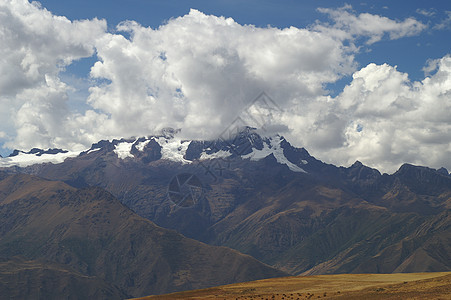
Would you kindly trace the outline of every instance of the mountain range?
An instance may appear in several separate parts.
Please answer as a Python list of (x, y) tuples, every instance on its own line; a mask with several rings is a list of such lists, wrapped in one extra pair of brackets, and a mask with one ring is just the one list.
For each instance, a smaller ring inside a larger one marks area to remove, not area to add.
[[(383, 174), (358, 162), (347, 168), (324, 163), (310, 155), (306, 149), (294, 147), (281, 135), (263, 136), (250, 127), (213, 141), (195, 141), (178, 139), (176, 130), (165, 130), (161, 135), (99, 142), (83, 152), (34, 149), (28, 152), (16, 151), (8, 158), (1, 158), (0, 207), (1, 220), (0, 255), (9, 267), (17, 265), (16, 272), (25, 272), (40, 281), (44, 276), (30, 273), (30, 265), (50, 264), (49, 270), (57, 274), (64, 271), (74, 285), (91, 278), (100, 289), (87, 289), (93, 293), (102, 292), (119, 297), (126, 295), (140, 296), (290, 274), (381, 273), (439, 271), (451, 271), (451, 177), (447, 170), (405, 164), (394, 174)], [(213, 276), (219, 269), (220, 279)]]
[(0, 262), (4, 267), (0, 273), (0, 290), (2, 295), (17, 295), (27, 299), (35, 297), (50, 299), (72, 298), (97, 299), (113, 299), (197, 288), (247, 280), (286, 275), (247, 256), (225, 247), (209, 246), (181, 235), (172, 230), (164, 229), (137, 215), (104, 190), (96, 187), (77, 189), (59, 181), (51, 181), (25, 174), (3, 175), (0, 184)]

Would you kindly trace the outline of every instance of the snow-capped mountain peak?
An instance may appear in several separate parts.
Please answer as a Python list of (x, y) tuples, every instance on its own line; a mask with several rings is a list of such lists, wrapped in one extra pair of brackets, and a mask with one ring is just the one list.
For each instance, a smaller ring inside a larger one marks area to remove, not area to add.
[(146, 162), (161, 160), (173, 161), (183, 164), (188, 164), (198, 161), (229, 158), (258, 161), (272, 155), (279, 164), (285, 165), (293, 172), (306, 172), (302, 167), (306, 162), (305, 157), (301, 157), (297, 154), (287, 156), (287, 153), (294, 153), (294, 148), (280, 135), (265, 137), (259, 135), (254, 128), (246, 127), (234, 135), (209, 141), (184, 140), (178, 137), (180, 130), (166, 129), (160, 135), (128, 139), (113, 140), (109, 141), (104, 140), (92, 145), (90, 149), (80, 152), (71, 152), (58, 149), (43, 150), (39, 149), (33, 149), (28, 152), (16, 150), (7, 158), (0, 158), (0, 167), (9, 167), (13, 166), (26, 167), (34, 164), (51, 163), (62, 163), (66, 158), (89, 155), (106, 155), (110, 152), (120, 160), (142, 160)]
[(14, 150), (9, 156), (4, 158), (0, 158), (0, 167), (13, 167), (11, 166), (25, 167), (36, 164), (51, 163), (62, 163), (66, 159), (70, 157), (74, 157), (78, 156), (81, 152), (75, 152), (58, 149), (50, 149), (44, 150), (42, 149), (34, 148), (27, 152), (18, 150)]
[[(272, 154), (274, 156), (278, 163), (287, 165), (290, 170), (296, 172), (300, 172), (307, 173), (301, 167), (292, 162), (288, 160), (284, 153), (284, 149), (281, 145), (281, 142), (285, 139), (278, 135), (271, 137), (264, 139), (263, 149), (260, 150), (254, 147), (252, 152), (246, 155), (241, 156), (245, 159), (249, 158), (250, 160), (257, 161), (264, 158), (268, 157)], [(307, 162), (304, 159), (303, 163)]]

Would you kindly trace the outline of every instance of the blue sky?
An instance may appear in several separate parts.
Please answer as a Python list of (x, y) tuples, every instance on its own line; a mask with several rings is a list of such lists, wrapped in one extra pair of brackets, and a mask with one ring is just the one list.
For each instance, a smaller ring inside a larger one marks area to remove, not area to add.
[(356, 160), (390, 173), (405, 162), (451, 169), (451, 39), (451, 1), (418, 1), (271, 1), (267, 0), (175, 1), (143, 0), (115, 1), (69, 1), (41, 0), (41, 7), (26, 0), (5, 0), (0, 5), (0, 56), (0, 119), (0, 154), (6, 156), (15, 148), (21, 149), (57, 147), (72, 150), (85, 149), (98, 140), (154, 134), (165, 127), (181, 128), (186, 138), (214, 138), (261, 90), (270, 94), (284, 111), (274, 118), (271, 128), (287, 137), (294, 145), (306, 147), (317, 158), (339, 165), (350, 165)]

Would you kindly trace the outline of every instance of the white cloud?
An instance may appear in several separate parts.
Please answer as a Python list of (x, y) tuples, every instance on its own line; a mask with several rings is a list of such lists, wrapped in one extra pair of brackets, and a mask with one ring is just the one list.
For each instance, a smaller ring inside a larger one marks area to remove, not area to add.
[(427, 26), (413, 18), (408, 18), (403, 21), (398, 21), (377, 15), (366, 13), (362, 13), (356, 16), (352, 11), (352, 7), (348, 5), (340, 9), (318, 8), (319, 11), (328, 15), (332, 18), (335, 23), (332, 27), (321, 24), (317, 26), (318, 29), (330, 32), (334, 31), (337, 36), (349, 38), (349, 35), (356, 37), (368, 37), (367, 44), (372, 44), (381, 40), (387, 34), (391, 40), (404, 37), (417, 35), (424, 30)]
[[(395, 66), (371, 64), (353, 74), (353, 80), (335, 100), (342, 118), (350, 121), (339, 130), (344, 138), (344, 144), (340, 147), (334, 148), (327, 148), (320, 150), (324, 159), (332, 161), (340, 161), (344, 164), (349, 164), (357, 158), (363, 162), (386, 171), (395, 171), (403, 162), (407, 162), (438, 167), (443, 166), (450, 168), (451, 146), (451, 57), (447, 56), (437, 61), (438, 70), (434, 75), (425, 79), (421, 82), (410, 82), (406, 74), (397, 71)], [(362, 130), (357, 130), (358, 125)]]
[(434, 17), (432, 16), (436, 15), (436, 10), (432, 8), (430, 9), (417, 9), (416, 11), (417, 13), (427, 17)]
[(437, 70), (441, 61), (441, 59), (428, 59), (425, 66), (424, 65), (423, 69), (422, 69), (425, 75), (425, 76), (429, 76)]
[[(412, 18), (398, 21), (370, 14), (355, 15), (349, 6), (335, 11), (322, 9), (334, 21), (333, 25), (317, 23), (309, 28), (260, 28), (250, 25), (240, 25), (230, 18), (211, 16), (195, 10), (182, 17), (172, 19), (157, 29), (147, 28), (130, 21), (119, 24), (115, 33), (106, 32), (106, 22), (97, 20), (73, 21), (55, 16), (35, 4), (13, 0), (0, 3), (0, 53), (4, 59), (0, 60), (0, 89), (0, 114), (7, 122), (0, 128), (10, 147), (26, 149), (33, 147), (59, 147), (75, 151), (101, 139), (147, 135), (168, 127), (182, 128), (186, 137), (198, 138), (215, 137), (224, 130), (261, 91), (266, 91), (283, 110), (275, 113), (269, 128), (286, 128), (284, 134), (298, 146), (305, 146), (314, 155), (329, 162), (348, 165), (357, 159), (374, 166), (391, 171), (404, 161), (451, 168), (445, 157), (450, 154), (449, 97), (449, 56), (430, 63), (431, 73), (434, 63), (438, 72), (421, 82), (410, 82), (406, 75), (387, 65), (372, 65), (357, 71), (354, 56), (358, 51), (357, 40), (364, 37), (369, 45), (387, 36), (392, 39), (419, 34), (426, 26)], [(95, 54), (100, 59), (92, 67), (90, 74), (92, 83), (86, 103), (87, 111), (75, 111), (68, 105), (72, 81), (63, 81), (61, 71), (75, 60)], [(353, 82), (336, 98), (328, 97), (325, 85), (353, 73)]]
[(442, 19), (439, 23), (434, 26), (434, 29), (439, 30), (450, 30), (451, 28), (451, 11), (445, 11), (446, 17), (447, 18)]
[(87, 21), (70, 21), (66, 18), (54, 16), (48, 11), (42, 8), (36, 2), (5, 0), (0, 3), (0, 109), (3, 121), (8, 124), (13, 124), (17, 132), (13, 133), (11, 127), (5, 129), (9, 137), (14, 136), (14, 140), (7, 145), (22, 148), (26, 148), (32, 145), (41, 146), (52, 145), (65, 134), (64, 129), (66, 119), (71, 117), (66, 105), (66, 94), (68, 87), (58, 79), (58, 75), (61, 70), (75, 60), (94, 55), (94, 42), (97, 37), (103, 34), (106, 29), (106, 22), (97, 20)]
[(156, 30), (145, 28), (134, 22), (122, 22), (117, 29), (131, 33), (130, 41), (120, 35), (107, 35), (97, 43), (98, 56), (101, 60), (92, 68), (91, 75), (96, 78), (110, 80), (109, 84), (93, 87), (89, 101), (92, 106), (110, 116), (109, 128), (115, 133), (125, 134), (131, 131), (142, 134), (169, 126), (183, 127), (185, 131), (198, 136), (203, 131), (208, 135), (221, 133), (225, 124), (230, 123), (259, 92), (265, 90), (279, 100), (281, 105), (286, 105), (295, 98), (297, 105), (323, 93), (323, 84), (337, 80), (343, 74), (349, 74), (355, 69), (350, 49), (331, 36), (314, 31), (292, 27), (284, 29), (243, 26), (230, 19), (206, 15), (193, 9), (188, 15), (170, 21)]

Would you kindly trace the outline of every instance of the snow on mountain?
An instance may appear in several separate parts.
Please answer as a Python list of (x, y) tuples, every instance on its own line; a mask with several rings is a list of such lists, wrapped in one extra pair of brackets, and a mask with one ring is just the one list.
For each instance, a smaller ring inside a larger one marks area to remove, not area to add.
[(162, 159), (166, 159), (184, 164), (190, 163), (192, 162), (184, 158), (189, 145), (192, 141), (181, 140), (175, 137), (166, 137), (162, 136), (164, 137), (152, 138), (162, 147), (161, 151)]
[(152, 140), (156, 142), (160, 145), (161, 149), (161, 159), (164, 159), (172, 161), (179, 162), (183, 164), (191, 163), (191, 161), (184, 159), (186, 151), (191, 141), (182, 140), (174, 136), (169, 136), (164, 136), (151, 137), (138, 139), (132, 141), (126, 141), (122, 140), (118, 142), (119, 141), (114, 140), (113, 142), (115, 148), (113, 151), (120, 159), (135, 158), (135, 156), (132, 152), (132, 148), (135, 147), (139, 152), (144, 152), (146, 147)]
[(0, 167), (13, 167), (11, 166), (25, 167), (30, 166), (36, 164), (51, 163), (56, 164), (64, 162), (64, 160), (70, 157), (74, 157), (78, 156), (81, 152), (71, 152), (68, 151), (64, 152), (60, 152), (55, 154), (47, 153), (42, 154), (36, 153), (29, 153), (19, 152), (15, 155), (10, 157), (0, 158)]
[[(206, 160), (222, 158), (226, 158), (231, 156), (233, 154), (228, 151), (222, 150), (208, 154), (204, 149), (204, 151), (201, 153), (200, 160)], [(207, 149), (205, 150), (210, 150), (211, 149)]]
[[(204, 141), (196, 141), (182, 140), (176, 136), (179, 131), (167, 129), (162, 135), (131, 139), (125, 139), (108, 141), (104, 140), (92, 145), (91, 149), (81, 152), (70, 152), (57, 149), (52, 149), (46, 150), (36, 149), (26, 152), (15, 150), (8, 158), (0, 158), (0, 167), (9, 167), (13, 166), (26, 167), (35, 164), (52, 163), (56, 164), (61, 163), (67, 158), (76, 156), (96, 153), (103, 149), (104, 153), (113, 152), (120, 160), (133, 159), (140, 159), (141, 155), (139, 152), (153, 151), (153, 153), (157, 153), (156, 159), (160, 159), (178, 162), (182, 164), (189, 164), (196, 160), (208, 160), (232, 157), (239, 157), (253, 161), (257, 161), (269, 156), (273, 155), (279, 164), (287, 165), (289, 169), (295, 172), (306, 172), (299, 165), (308, 163), (305, 160), (299, 161), (295, 159), (298, 163), (294, 163), (287, 158), (284, 151), (293, 148), (284, 138), (278, 135), (263, 138), (259, 135), (251, 128), (246, 128), (230, 140)], [(196, 155), (187, 155), (187, 151), (191, 147)]]
[(134, 156), (131, 152), (132, 147), (136, 140), (133, 142), (122, 142), (115, 145), (115, 149), (112, 151), (117, 154), (118, 158), (123, 159), (130, 157), (130, 158), (134, 158)]
[(146, 146), (149, 144), (150, 140), (151, 139), (147, 139), (147, 140), (137, 143), (135, 146), (138, 151), (143, 152)]
[(96, 152), (101, 150), (103, 148), (96, 148), (92, 149), (86, 152), (86, 154), (88, 154)]
[(278, 163), (287, 165), (289, 169), (295, 172), (299, 172), (306, 173), (306, 171), (301, 168), (288, 160), (285, 156), (283, 152), (283, 148), (281, 147), (281, 143), (283, 140), (282, 136), (277, 135), (275, 136), (266, 138), (263, 144), (263, 149), (259, 150), (254, 147), (252, 152), (246, 155), (243, 155), (242, 158), (249, 159), (253, 161), (257, 161), (267, 157), (272, 154), (274, 156)]

